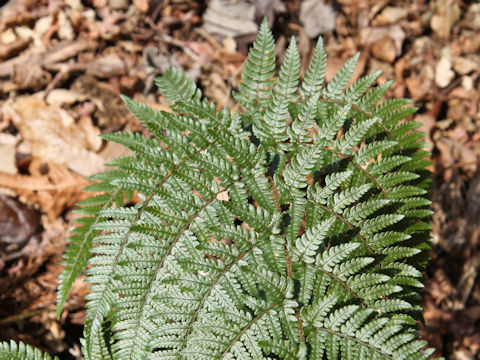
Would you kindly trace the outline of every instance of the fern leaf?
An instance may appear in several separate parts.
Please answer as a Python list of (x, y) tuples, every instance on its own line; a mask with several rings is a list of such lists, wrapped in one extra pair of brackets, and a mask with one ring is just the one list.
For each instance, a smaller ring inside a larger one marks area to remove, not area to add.
[(292, 258), (293, 261), (303, 261), (309, 264), (314, 263), (314, 258), (318, 250), (322, 244), (330, 228), (335, 220), (336, 218), (332, 217), (322, 222), (310, 229), (301, 237), (297, 239), (296, 244), (294, 255)]
[(259, 33), (253, 45), (250, 49), (244, 68), (242, 75), (242, 83), (239, 84), (239, 92), (234, 94), (235, 99), (248, 110), (254, 112), (265, 106), (266, 101), (270, 95), (269, 91), (273, 84), (272, 78), (274, 74), (275, 66), (275, 43), (271, 32), (268, 26), (268, 22), (265, 17), (260, 27)]
[[(17, 343), (12, 340), (9, 342), (0, 342), (0, 359), (3, 360), (50, 360), (53, 358), (49, 355), (44, 353), (38, 349), (32, 347), (22, 342)], [(58, 357), (54, 357), (53, 360), (59, 360)]]
[(191, 80), (187, 78), (185, 74), (177, 70), (176, 68), (170, 67), (165, 72), (164, 76), (160, 77), (155, 80), (156, 84), (169, 101), (178, 101), (180, 100), (185, 101), (190, 100), (193, 98), (200, 98), (201, 95), (196, 86)]
[(325, 50), (323, 39), (319, 38), (316, 46), (314, 52), (312, 60), (306, 71), (300, 90), (303, 99), (307, 100), (316, 94), (318, 94), (323, 85), (327, 66), (327, 54)]
[(255, 135), (267, 145), (274, 142), (276, 143), (288, 139), (285, 133), (287, 129), (286, 124), (289, 103), (296, 99), (296, 93), (299, 76), (300, 59), (295, 39), (293, 36), (289, 46), (275, 86), (272, 91), (272, 99), (268, 103), (265, 114), (264, 119), (260, 119), (254, 123), (253, 130)]
[(301, 143), (306, 143), (311, 142), (311, 138), (308, 137), (313, 128), (314, 122), (314, 117), (316, 116), (319, 94), (317, 93), (311, 96), (308, 100), (306, 104), (303, 105), (300, 113), (298, 117), (293, 121), (291, 126), (286, 130), (292, 142)]
[(299, 189), (307, 186), (306, 177), (314, 167), (319, 165), (322, 161), (323, 149), (320, 140), (312, 145), (302, 147), (297, 154), (292, 160), (292, 162), (287, 165), (283, 174), (286, 184)]
[(321, 38), (300, 84), (300, 58), (294, 37), (291, 41), (278, 75), (275, 79), (275, 44), (265, 19), (248, 57), (236, 97), (243, 109), (233, 116), (229, 109), (218, 110), (183, 73), (170, 67), (156, 82), (164, 96), (175, 102), (169, 113), (156, 111), (126, 97), (122, 98), (150, 135), (123, 133), (105, 134), (104, 138), (130, 148), (135, 154), (111, 161), (112, 171), (92, 177), (97, 182), (86, 190), (102, 192), (79, 204), (81, 215), (65, 256), (66, 267), (60, 278), (59, 313), (74, 279), (85, 266), (92, 292), (88, 296), (83, 348), (86, 359), (204, 359), (428, 359), (431, 353), (416, 336), (414, 317), (420, 312), (418, 297), (428, 242), (430, 203), (425, 197), (430, 182), (424, 169), (428, 163), (416, 122), (402, 121), (416, 110), (404, 99), (381, 101), (391, 83), (387, 82), (369, 91), (379, 72), (351, 81), (359, 54), (346, 62), (329, 83), (325, 82), (326, 52)]
[(350, 80), (353, 75), (354, 69), (361, 53), (357, 53), (344, 64), (344, 65), (335, 75), (324, 90), (322, 95), (327, 99), (334, 99), (339, 97), (342, 93), (347, 84)]

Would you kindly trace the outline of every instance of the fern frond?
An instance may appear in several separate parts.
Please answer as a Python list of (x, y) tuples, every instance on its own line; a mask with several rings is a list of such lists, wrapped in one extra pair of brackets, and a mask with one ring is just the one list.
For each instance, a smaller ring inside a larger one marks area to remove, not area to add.
[(295, 37), (292, 38), (286, 54), (285, 58), (275, 85), (272, 91), (271, 98), (267, 105), (264, 117), (253, 123), (253, 133), (267, 146), (273, 146), (277, 143), (287, 139), (286, 130), (288, 108), (289, 104), (295, 100), (299, 75), (300, 59)]
[(166, 97), (170, 101), (183, 101), (190, 100), (194, 98), (200, 99), (201, 94), (194, 83), (182, 72), (172, 67), (168, 68), (163, 76), (156, 79), (155, 82), (158, 87)]
[(348, 60), (341, 69), (337, 72), (333, 78), (326, 87), (323, 92), (323, 96), (327, 99), (334, 99), (339, 97), (343, 92), (343, 90), (352, 77), (357, 63), (360, 55), (360, 53), (356, 53), (353, 57)]
[(270, 97), (270, 89), (274, 83), (272, 79), (275, 71), (275, 43), (271, 32), (269, 28), (267, 19), (265, 18), (260, 27), (259, 33), (253, 45), (250, 49), (244, 68), (242, 75), (242, 82), (238, 84), (239, 92), (234, 94), (235, 99), (250, 112), (252, 117), (258, 118), (252, 114), (263, 108), (266, 104), (267, 99)]
[[(60, 317), (62, 310), (74, 281), (84, 268), (90, 256), (93, 240), (97, 236), (98, 230), (93, 229), (93, 225), (102, 220), (100, 216), (100, 211), (105, 208), (110, 206), (114, 203), (118, 203), (123, 207), (123, 197), (126, 193), (123, 189), (112, 184), (111, 182), (122, 177), (126, 173), (119, 171), (111, 171), (92, 176), (91, 180), (101, 180), (102, 182), (88, 187), (83, 190), (88, 191), (104, 191), (105, 193), (101, 195), (93, 196), (86, 200), (78, 204), (82, 206), (81, 210), (85, 217), (76, 221), (79, 225), (72, 230), (72, 234), (67, 240), (70, 244), (65, 251), (62, 263), (65, 267), (59, 275), (59, 286), (57, 296), (57, 317)], [(82, 219), (90, 221), (90, 224), (81, 224)]]
[[(157, 111), (124, 96), (123, 100), (151, 135), (122, 133), (106, 134), (103, 138), (122, 144), (136, 153), (111, 162), (114, 171), (93, 178), (99, 181), (87, 190), (103, 192), (82, 203), (78, 211), (84, 215), (72, 237), (59, 293), (59, 304), (64, 302), (74, 278), (88, 262), (87, 281), (91, 283), (85, 327), (84, 354), (87, 359), (327, 359), (428, 359), (431, 353), (417, 337), (414, 326), (420, 310), (418, 296), (428, 241), (429, 202), (425, 197), (429, 182), (425, 167), (428, 163), (417, 124), (404, 119), (416, 110), (404, 99), (380, 101), (392, 83), (388, 82), (369, 90), (379, 73), (370, 74), (351, 83), (358, 54), (348, 61), (329, 83), (325, 83), (326, 53), (321, 39), (299, 87), (299, 54), (293, 37), (278, 75), (275, 79), (275, 43), (265, 20), (247, 59), (236, 98), (245, 111), (232, 115), (227, 108), (217, 112), (191, 80), (175, 69), (170, 69), (156, 82), (163, 94), (174, 103), (171, 113)], [(136, 193), (136, 203), (126, 203), (125, 198)]]
[[(0, 359), (3, 360), (50, 360), (53, 358), (49, 355), (44, 353), (38, 349), (32, 347), (22, 342), (17, 343), (11, 339), (10, 342), (0, 342)], [(59, 360), (58, 357), (54, 357), (53, 360)]]
[(314, 95), (319, 93), (325, 80), (325, 76), (327, 65), (327, 54), (325, 50), (323, 39), (319, 38), (316, 46), (314, 52), (312, 60), (305, 73), (300, 89), (300, 93), (304, 100), (308, 100)]

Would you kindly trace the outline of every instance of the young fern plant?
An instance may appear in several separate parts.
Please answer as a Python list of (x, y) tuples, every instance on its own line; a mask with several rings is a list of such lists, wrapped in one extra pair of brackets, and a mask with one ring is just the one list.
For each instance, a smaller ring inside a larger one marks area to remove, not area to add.
[[(417, 337), (416, 321), (421, 320), (420, 293), (423, 268), (427, 260), (430, 202), (425, 196), (430, 182), (426, 167), (428, 163), (417, 122), (404, 120), (417, 110), (405, 99), (392, 99), (379, 103), (392, 82), (372, 87), (380, 72), (363, 77), (348, 86), (359, 55), (353, 56), (329, 83), (325, 82), (326, 52), (320, 38), (311, 62), (299, 86), (299, 53), (292, 37), (285, 59), (275, 79), (274, 39), (265, 20), (246, 62), (235, 98), (245, 111), (233, 114), (226, 108), (218, 112), (187, 77), (172, 67), (156, 82), (162, 93), (174, 103), (171, 113), (157, 111), (124, 96), (123, 101), (150, 132), (151, 137), (124, 132), (102, 135), (106, 139), (123, 145), (136, 153), (110, 162), (114, 170), (93, 176), (98, 182), (86, 190), (103, 193), (81, 203), (82, 214), (65, 255), (65, 270), (61, 273), (58, 297), (59, 315), (74, 280), (88, 262), (86, 273), (93, 293), (89, 294), (82, 351), (86, 359), (385, 359), (428, 359), (433, 352)], [(141, 201), (130, 202), (134, 192)]]

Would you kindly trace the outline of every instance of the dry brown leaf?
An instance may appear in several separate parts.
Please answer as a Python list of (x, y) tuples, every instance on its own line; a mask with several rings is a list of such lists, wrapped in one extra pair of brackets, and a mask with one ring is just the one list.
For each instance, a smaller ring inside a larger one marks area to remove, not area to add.
[(236, 41), (231, 37), (226, 37), (222, 42), (224, 52), (228, 55), (232, 55), (236, 53), (237, 47)]
[(87, 121), (80, 125), (76, 124), (67, 111), (55, 106), (50, 106), (37, 96), (33, 95), (18, 98), (13, 102), (5, 105), (3, 111), (11, 116), (23, 139), (30, 143), (32, 155), (46, 161), (50, 160), (65, 165), (82, 175), (87, 176), (97, 172), (103, 170), (104, 159), (93, 151), (99, 149), (99, 139), (94, 135), (100, 132)]
[(219, 201), (229, 201), (229, 196), (228, 191), (222, 191), (218, 193), (216, 197)]
[(414, 99), (414, 100), (423, 98), (423, 97), (431, 91), (430, 87), (428, 86), (428, 82), (425, 81), (425, 79), (415, 73), (414, 73), (404, 80), (406, 81), (405, 82), (410, 94), (410, 97)]
[(380, 40), (386, 37), (390, 37), (395, 45), (396, 53), (398, 57), (402, 52), (403, 42), (406, 36), (405, 32), (399, 25), (395, 24), (395, 25), (376, 27), (368, 27), (361, 29), (359, 33), (360, 37), (360, 43), (367, 46), (371, 45)]
[(454, 57), (452, 60), (453, 64), (453, 68), (457, 74), (461, 75), (465, 75), (471, 72), (480, 70), (480, 58), (476, 58), (475, 60), (467, 58), (461, 57)]
[(100, 78), (112, 78), (110, 77), (125, 75), (126, 73), (126, 68), (124, 63), (120, 57), (114, 54), (110, 54), (102, 57), (96, 58), (93, 62), (88, 63), (86, 73)]
[(133, 2), (135, 6), (139, 11), (143, 13), (147, 13), (149, 9), (149, 1), (147, 0), (133, 0)]
[(13, 66), (13, 71), (11, 75), (11, 81), (17, 85), (17, 89), (28, 89), (39, 90), (48, 84), (51, 80), (51, 74), (43, 69), (40, 64), (20, 64)]
[(386, 6), (382, 11), (375, 19), (376, 24), (381, 25), (389, 25), (397, 22), (407, 17), (409, 10), (405, 7), (398, 7)]
[(9, 134), (0, 133), (0, 171), (10, 174), (16, 174), (18, 171), (16, 164), (16, 157), (15, 159), (16, 151), (16, 145), (18, 142), (18, 137), (13, 135)]
[(94, 125), (90, 116), (81, 116), (78, 122), (78, 127), (81, 129), (85, 136), (85, 139), (88, 145), (87, 150), (91, 150), (95, 152), (99, 151), (102, 145), (102, 140), (99, 136), (101, 132), (99, 128)]
[(129, 119), (134, 119), (133, 115), (129, 112), (127, 107), (121, 100), (116, 91), (112, 86), (106, 83), (100, 82), (94, 77), (90, 75), (83, 75), (76, 78), (71, 87), (71, 89), (81, 94), (88, 96), (96, 105), (96, 109), (93, 115), (96, 118), (98, 126), (104, 128), (108, 128), (111, 130), (118, 129)]
[(391, 63), (395, 60), (396, 56), (396, 49), (395, 44), (392, 39), (388, 36), (387, 36), (377, 41), (373, 44), (371, 49), (372, 53), (377, 59)]
[(452, 136), (448, 138), (441, 135), (436, 141), (436, 146), (440, 153), (441, 164), (444, 168), (443, 177), (445, 181), (450, 181), (452, 176), (453, 168), (458, 167), (463, 168), (466, 173), (474, 174), (477, 171), (478, 163), (477, 155), (473, 147), (467, 146), (454, 139)]
[(444, 88), (448, 86), (455, 76), (455, 74), (452, 69), (452, 63), (449, 56), (443, 55), (437, 63), (435, 69), (435, 84), (441, 88)]
[(225, 82), (220, 75), (216, 72), (212, 72), (209, 77), (205, 79), (202, 83), (205, 87), (206, 91), (205, 93), (207, 97), (214, 99), (218, 107), (224, 107), (228, 104), (230, 92)]
[(316, 38), (320, 34), (324, 34), (332, 31), (335, 29), (336, 21), (336, 13), (330, 4), (326, 4), (322, 1), (314, 0), (309, 0), (301, 2), (300, 11), (299, 17), (304, 26), (306, 34), (311, 38)]
[(70, 21), (65, 13), (66, 12), (61, 11), (60, 13), (59, 11), (57, 22), (58, 20), (58, 35), (62, 40), (66, 40), (70, 41), (74, 39), (75, 35), (75, 34), (74, 30)]
[(6, 59), (17, 55), (31, 44), (31, 39), (22, 39), (20, 38), (6, 44), (4, 43), (0, 43), (0, 59)]
[(28, 208), (17, 200), (2, 194), (0, 194), (0, 246), (2, 243), (11, 244), (24, 244), (37, 228), (39, 224), (39, 215), (35, 210)]
[(459, 19), (461, 15), (461, 10), (458, 4), (458, 0), (437, 0), (435, 3), (436, 8), (434, 14), (431, 19), (430, 25), (432, 29), (439, 37), (444, 38), (448, 38), (450, 34), (451, 30), (453, 26)]
[(50, 105), (56, 106), (57, 107), (61, 107), (65, 105), (73, 105), (74, 103), (84, 101), (88, 99), (88, 96), (79, 93), (68, 89), (63, 89), (57, 88), (59, 89), (52, 89), (48, 94), (46, 98), (46, 102)]
[(48, 162), (48, 173), (45, 175), (31, 176), (18, 174), (14, 175), (4, 173), (0, 173), (0, 186), (14, 191), (26, 200), (27, 203), (39, 204), (42, 210), (46, 213), (50, 220), (57, 218), (64, 210), (73, 206), (79, 201), (84, 199), (90, 195), (81, 191), (81, 189), (91, 183), (83, 177), (54, 162)]
[(221, 36), (229, 37), (246, 36), (255, 34), (257, 31), (257, 26), (254, 21), (255, 15), (255, 6), (244, 1), (233, 2), (226, 0), (213, 0), (208, 3), (207, 9), (203, 16), (203, 18), (205, 29), (208, 33), (217, 34)]

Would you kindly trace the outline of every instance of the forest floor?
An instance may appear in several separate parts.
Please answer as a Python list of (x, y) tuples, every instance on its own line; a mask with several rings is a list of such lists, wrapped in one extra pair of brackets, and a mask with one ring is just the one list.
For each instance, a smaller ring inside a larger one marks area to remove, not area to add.
[(422, 123), (428, 148), (432, 153), (432, 247), (423, 296), (425, 323), (420, 334), (447, 359), (466, 360), (480, 358), (480, 118), (480, 5), (475, 1), (447, 0), (341, 0), (324, 2), (308, 0), (193, 1), (171, 0), (13, 0), (0, 7), (0, 340), (10, 339), (21, 340), (67, 359), (80, 359), (79, 341), (85, 316), (84, 297), (89, 291), (81, 279), (76, 282), (60, 321), (55, 316), (56, 290), (62, 252), (75, 217), (74, 204), (86, 196), (80, 190), (89, 183), (88, 176), (103, 169), (105, 161), (127, 153), (122, 147), (101, 141), (97, 134), (119, 130), (141, 131), (141, 127), (117, 96), (122, 93), (160, 109), (166, 109), (168, 104), (156, 91), (153, 80), (170, 65), (180, 67), (201, 86), (205, 95), (222, 107), (232, 105), (231, 90), (236, 88), (243, 62), (261, 19), (267, 15), (277, 40), (276, 53), (281, 61), (291, 36), (296, 36), (305, 69), (319, 33), (323, 35), (329, 56), (327, 78), (331, 77), (348, 58), (361, 51), (356, 77), (381, 69), (380, 84), (392, 78), (395, 82), (387, 96), (410, 97), (419, 110), (414, 118)]

